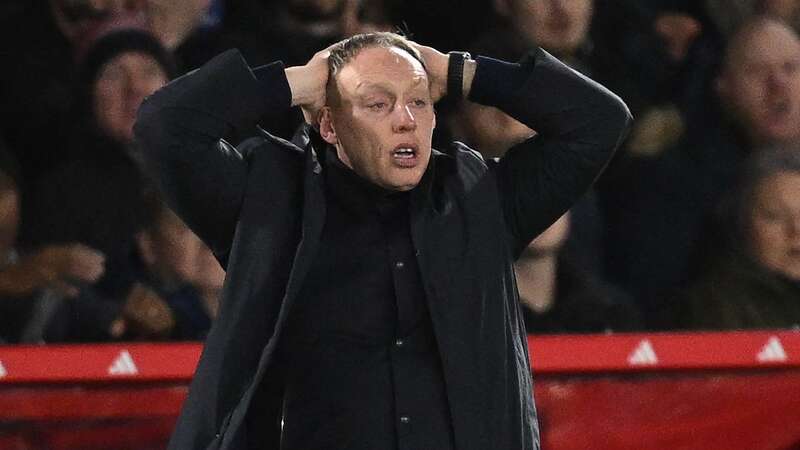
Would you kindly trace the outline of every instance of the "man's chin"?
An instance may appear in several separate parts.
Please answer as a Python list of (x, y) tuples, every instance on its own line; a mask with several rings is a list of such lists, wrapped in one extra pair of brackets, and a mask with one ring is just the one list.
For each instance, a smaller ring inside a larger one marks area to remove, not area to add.
[(411, 190), (415, 188), (419, 183), (421, 179), (421, 176), (417, 177), (412, 178), (408, 177), (401, 179), (387, 180), (388, 182), (383, 186), (387, 189), (402, 192)]
[(406, 192), (411, 190), (415, 188), (418, 184), (417, 182), (416, 184), (412, 184), (404, 185), (393, 188), (393, 190), (395, 190), (399, 192)]

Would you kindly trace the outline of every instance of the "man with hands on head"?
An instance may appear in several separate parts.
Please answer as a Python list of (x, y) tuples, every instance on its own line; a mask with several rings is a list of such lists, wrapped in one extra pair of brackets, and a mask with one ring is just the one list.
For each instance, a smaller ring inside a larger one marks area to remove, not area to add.
[[(596, 179), (623, 137), (631, 116), (617, 97), (539, 49), (516, 64), (459, 53), (444, 54), (391, 33), (356, 35), (318, 53), (305, 66), (284, 68), (280, 62), (251, 69), (236, 50), (223, 53), (201, 68), (165, 86), (142, 105), (135, 131), (150, 169), (172, 207), (214, 251), (227, 272), (219, 315), (210, 333), (182, 413), (170, 444), (170, 449), (539, 449), (539, 440), (527, 348), (512, 263), (532, 239), (564, 213)], [(513, 148), (500, 160), (486, 160), (459, 142), (442, 152), (431, 149), (435, 101), (446, 95), (495, 106), (536, 130), (539, 135)], [(302, 106), (307, 122), (290, 142), (262, 133), (234, 148), (222, 138), (254, 127), (260, 117), (285, 114), (290, 106)]]

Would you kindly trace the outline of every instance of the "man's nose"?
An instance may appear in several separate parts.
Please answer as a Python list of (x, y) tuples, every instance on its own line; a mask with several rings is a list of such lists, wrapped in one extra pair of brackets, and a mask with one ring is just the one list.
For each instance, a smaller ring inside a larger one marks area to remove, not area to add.
[(403, 105), (395, 109), (393, 116), (393, 130), (399, 133), (412, 131), (416, 129), (416, 121), (413, 113), (408, 105)]

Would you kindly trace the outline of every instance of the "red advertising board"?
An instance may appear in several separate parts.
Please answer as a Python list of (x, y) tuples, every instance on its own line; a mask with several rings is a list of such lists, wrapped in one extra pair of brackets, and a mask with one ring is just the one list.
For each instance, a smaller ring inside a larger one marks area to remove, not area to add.
[[(800, 332), (762, 332), (734, 333), (637, 334), (529, 337), (535, 381), (535, 395), (540, 415), (544, 450), (715, 450), (800, 450)], [(163, 449), (187, 390), (187, 386), (201, 350), (200, 344), (122, 344), (83, 346), (0, 347), (0, 450)]]

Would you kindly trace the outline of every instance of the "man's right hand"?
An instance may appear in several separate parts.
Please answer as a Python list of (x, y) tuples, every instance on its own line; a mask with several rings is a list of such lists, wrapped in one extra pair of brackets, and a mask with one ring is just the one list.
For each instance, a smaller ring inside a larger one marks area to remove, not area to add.
[(292, 93), (292, 106), (300, 106), (307, 123), (314, 125), (318, 124), (319, 112), (326, 103), (326, 87), (328, 80), (328, 58), (330, 54), (330, 47), (316, 53), (306, 65), (290, 67), (285, 69), (286, 76)]

